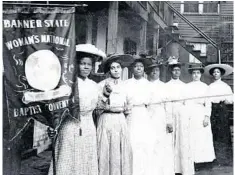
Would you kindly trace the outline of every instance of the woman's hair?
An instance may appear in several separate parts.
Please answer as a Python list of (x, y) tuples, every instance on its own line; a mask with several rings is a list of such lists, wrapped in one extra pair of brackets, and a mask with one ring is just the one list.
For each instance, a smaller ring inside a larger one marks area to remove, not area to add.
[(160, 71), (160, 67), (158, 66), (154, 66), (156, 67), (152, 67), (148, 68), (148, 66), (145, 70), (146, 74), (149, 75), (150, 75), (150, 74), (154, 68), (159, 68)]
[(172, 64), (174, 65), (169, 65), (169, 68), (172, 72), (173, 68), (177, 67), (181, 69), (181, 65), (179, 64)]
[(135, 60), (132, 64), (131, 67), (134, 68), (137, 63), (142, 63), (145, 69), (145, 64), (143, 60), (139, 59)]
[(112, 64), (112, 63), (116, 63), (120, 64), (121, 68), (123, 68), (122, 62), (120, 60), (116, 60), (111, 62), (107, 65), (109, 72)]
[(94, 58), (97, 56), (88, 53), (82, 52), (76, 52), (76, 57), (78, 65), (79, 64), (81, 60), (85, 57), (91, 58), (92, 64), (94, 64), (96, 59)]
[(225, 70), (219, 67), (214, 67), (216, 68), (213, 68), (209, 71), (210, 75), (213, 75), (213, 73), (215, 69), (219, 69), (221, 73), (221, 76), (225, 74)]
[(199, 70), (201, 73), (202, 75), (204, 73), (204, 69), (190, 69), (187, 71), (191, 74), (192, 74), (194, 70)]

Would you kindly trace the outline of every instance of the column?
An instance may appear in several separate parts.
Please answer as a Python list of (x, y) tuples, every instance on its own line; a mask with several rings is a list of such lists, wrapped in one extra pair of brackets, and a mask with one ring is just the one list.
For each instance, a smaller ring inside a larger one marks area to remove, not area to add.
[(117, 51), (117, 40), (118, 24), (118, 1), (113, 1), (109, 2), (108, 19), (108, 39), (107, 50), (107, 54), (114, 53), (118, 52)]
[(92, 44), (92, 23), (93, 19), (92, 15), (89, 15), (87, 18), (87, 24), (86, 39), (86, 43)]
[(147, 33), (147, 21), (142, 20), (144, 21), (141, 22), (140, 37), (140, 52), (141, 52), (145, 53), (146, 51), (146, 39), (147, 35), (146, 37)]
[(153, 56), (155, 56), (159, 53), (157, 53), (159, 42), (159, 27), (157, 24), (154, 28), (153, 37)]

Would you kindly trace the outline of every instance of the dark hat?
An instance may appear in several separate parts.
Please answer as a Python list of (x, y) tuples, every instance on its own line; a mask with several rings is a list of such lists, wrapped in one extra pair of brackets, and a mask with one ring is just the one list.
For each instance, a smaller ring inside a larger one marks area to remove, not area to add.
[(108, 59), (102, 63), (101, 67), (103, 68), (104, 73), (105, 73), (109, 72), (110, 66), (113, 62), (117, 62), (123, 67), (128, 67), (133, 63), (134, 59), (132, 55), (128, 54), (115, 54), (108, 56)]
[(200, 70), (200, 71), (203, 75), (204, 71), (204, 69), (202, 65), (203, 64), (198, 64), (194, 63), (196, 64), (190, 64), (188, 70), (189, 73), (192, 74), (193, 70)]

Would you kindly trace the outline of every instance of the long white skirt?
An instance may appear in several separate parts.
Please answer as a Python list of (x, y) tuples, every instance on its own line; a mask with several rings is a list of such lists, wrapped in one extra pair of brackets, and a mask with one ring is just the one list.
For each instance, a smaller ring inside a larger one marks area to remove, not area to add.
[(172, 108), (173, 114), (174, 123), (173, 136), (173, 144), (175, 157), (174, 159), (175, 169), (175, 173), (180, 173), (184, 175), (192, 175), (195, 173), (194, 170), (194, 166), (192, 150), (191, 146), (190, 131), (190, 118), (188, 114), (187, 110), (183, 104), (179, 103), (175, 103)]
[(153, 134), (151, 127), (151, 122), (149, 114), (146, 107), (133, 107), (130, 122), (130, 138), (133, 154), (133, 175), (152, 175), (151, 163), (152, 159), (151, 158), (153, 151), (154, 139)]
[(204, 113), (205, 108), (204, 106), (199, 104), (194, 104), (196, 105), (191, 105), (190, 111), (191, 123), (190, 121), (191, 129), (191, 144), (194, 160), (194, 162), (199, 163), (208, 162), (212, 162), (215, 158), (215, 153), (213, 143), (213, 139), (211, 127), (211, 126), (210, 122), (209, 125), (206, 127), (203, 126), (203, 121), (205, 117), (205, 111)]
[(172, 143), (172, 134), (166, 132), (166, 116), (164, 108), (162, 105), (154, 105), (149, 108), (149, 112), (151, 117), (152, 131), (154, 133), (153, 137), (154, 141), (153, 151), (151, 164), (152, 174), (157, 175), (174, 175), (174, 155)]

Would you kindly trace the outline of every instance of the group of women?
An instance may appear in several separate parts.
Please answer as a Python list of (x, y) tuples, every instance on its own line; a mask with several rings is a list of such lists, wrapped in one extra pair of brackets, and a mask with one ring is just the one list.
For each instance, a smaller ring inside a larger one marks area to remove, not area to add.
[[(79, 51), (79, 44), (76, 48), (77, 53), (78, 73), (77, 81), (78, 85), (80, 110), (80, 122), (74, 118), (68, 118), (63, 122), (55, 144), (55, 164), (51, 163), (49, 174), (52, 175), (54, 169), (57, 175), (173, 175), (176, 173), (180, 173), (184, 175), (194, 175), (194, 162), (209, 162), (214, 160), (215, 156), (210, 121), (212, 104), (221, 102), (232, 103), (231, 88), (218, 78), (209, 87), (204, 83), (199, 80), (205, 68), (194, 66), (190, 67), (189, 72), (192, 74), (193, 82), (186, 84), (179, 80), (181, 65), (173, 62), (169, 63), (171, 70), (172, 78), (168, 83), (164, 83), (159, 80), (160, 68), (161, 65), (155, 63), (146, 66), (145, 61), (140, 58), (135, 60), (132, 64), (133, 77), (125, 81), (121, 80), (121, 75), (123, 66), (119, 56), (112, 56), (105, 61), (104, 66), (105, 73), (109, 73), (110, 77), (97, 84), (88, 78), (97, 57), (89, 52), (89, 48), (85, 51)], [(220, 77), (216, 74), (228, 74), (229, 69), (219, 65), (209, 69), (209, 73), (215, 77)], [(229, 96), (219, 96), (215, 98), (206, 98), (208, 92), (214, 96), (220, 95), (225, 93)], [(93, 120), (94, 112), (98, 122), (96, 127)], [(144, 78), (144, 72), (148, 74), (148, 79)], [(217, 139), (224, 139), (219, 134)], [(222, 127), (216, 127), (218, 131)]]

